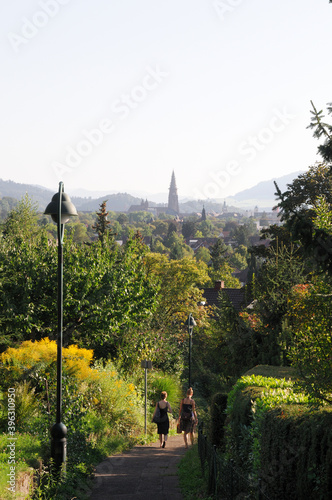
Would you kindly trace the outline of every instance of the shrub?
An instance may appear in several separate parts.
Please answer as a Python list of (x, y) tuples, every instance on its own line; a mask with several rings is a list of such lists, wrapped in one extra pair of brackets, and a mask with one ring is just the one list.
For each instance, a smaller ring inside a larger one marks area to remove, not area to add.
[(226, 456), (233, 459), (241, 474), (245, 473), (255, 481), (261, 480), (262, 485), (271, 500), (282, 498), (292, 499), (303, 498), (329, 498), (332, 493), (331, 445), (332, 441), (332, 407), (318, 408), (313, 406), (315, 402), (306, 395), (297, 391), (293, 381), (280, 378), (265, 377), (258, 375), (247, 375), (238, 380), (228, 398), (226, 430)]
[[(138, 428), (142, 425), (142, 403), (133, 384), (120, 378), (113, 364), (91, 366), (94, 351), (80, 348), (74, 344), (63, 349), (63, 406), (62, 410), (63, 419), (70, 431), (81, 430), (85, 415), (91, 410), (102, 416), (106, 424), (120, 432), (130, 435), (138, 432)], [(2, 366), (1, 370), (4, 375), (4, 380), (17, 387), (19, 398), (18, 416), (22, 412), (22, 426), (28, 424), (24, 417), (33, 408), (35, 413), (36, 399), (33, 405), (35, 392), (41, 414), (47, 415), (55, 409), (56, 355), (56, 343), (46, 338), (36, 342), (28, 341), (24, 342), (17, 348), (8, 348), (1, 356)], [(25, 377), (29, 379), (28, 383), (24, 382)]]
[(180, 403), (181, 397), (181, 387), (180, 383), (178, 379), (175, 375), (169, 375), (159, 372), (152, 372), (149, 378), (148, 383), (148, 397), (151, 402), (153, 406), (160, 400), (160, 395), (162, 391), (166, 391), (168, 395), (167, 399), (169, 402), (175, 415), (177, 415)]
[(210, 410), (211, 414), (211, 419), (210, 440), (213, 444), (220, 448), (223, 446), (224, 436), (224, 426), (226, 418), (227, 398), (227, 394), (218, 393), (213, 396), (211, 402), (211, 406)]

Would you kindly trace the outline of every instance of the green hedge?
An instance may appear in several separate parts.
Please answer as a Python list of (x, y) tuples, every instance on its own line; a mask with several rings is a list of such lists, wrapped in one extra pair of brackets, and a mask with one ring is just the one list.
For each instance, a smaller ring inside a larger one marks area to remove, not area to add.
[(211, 401), (211, 405), (210, 412), (211, 416), (210, 435), (210, 441), (219, 448), (223, 448), (224, 444), (224, 426), (226, 418), (227, 400), (227, 394), (222, 393), (218, 393), (213, 396)]
[(332, 410), (326, 411), (322, 410), (308, 411), (298, 414), (292, 407), (268, 411), (262, 423), (261, 448), (261, 459), (260, 476), (266, 486), (269, 498), (306, 499), (325, 499), (332, 498)]
[[(268, 377), (264, 366), (264, 376), (259, 375), (259, 368), (238, 380), (228, 397), (227, 416), (225, 424), (226, 435), (225, 446), (226, 457), (231, 458), (239, 472), (256, 481), (260, 481), (261, 487), (270, 500), (276, 500), (281, 498), (294, 499), (323, 499), (332, 498), (332, 410), (331, 406), (315, 407), (306, 395), (296, 391), (290, 375), (287, 379), (276, 375), (277, 367), (270, 367), (274, 377)], [(283, 372), (284, 377), (288, 374)]]

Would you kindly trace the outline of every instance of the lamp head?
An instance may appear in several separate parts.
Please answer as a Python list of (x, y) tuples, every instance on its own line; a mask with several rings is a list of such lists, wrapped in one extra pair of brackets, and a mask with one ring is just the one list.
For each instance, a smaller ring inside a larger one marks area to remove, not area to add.
[(195, 319), (194, 321), (194, 317), (190, 314), (187, 319), (185, 323), (186, 325), (187, 326), (192, 328), (193, 327), (197, 325)]
[[(75, 207), (71, 201), (69, 196), (64, 192), (62, 193), (61, 208), (61, 219), (59, 223), (64, 224), (70, 220), (70, 217), (76, 216), (78, 215)], [(59, 197), (59, 193), (53, 194), (52, 200), (47, 206), (45, 210), (44, 214), (51, 215), (52, 219), (55, 223), (58, 223), (58, 213)]]

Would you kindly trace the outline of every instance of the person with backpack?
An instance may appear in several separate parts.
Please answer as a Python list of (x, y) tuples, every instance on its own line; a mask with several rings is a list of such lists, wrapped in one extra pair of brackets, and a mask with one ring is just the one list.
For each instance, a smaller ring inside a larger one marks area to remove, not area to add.
[(184, 432), (184, 439), (185, 447), (188, 448), (188, 434), (190, 434), (190, 439), (192, 446), (194, 442), (194, 428), (197, 423), (197, 417), (195, 405), (195, 401), (192, 399), (193, 393), (193, 389), (190, 387), (187, 391), (186, 397), (182, 399), (180, 406), (179, 418), (180, 422), (180, 430)]
[[(152, 420), (152, 422), (157, 423), (157, 432), (159, 435), (160, 447), (165, 448), (167, 440), (169, 428), (169, 423), (168, 412), (172, 414), (172, 409), (169, 402), (167, 400), (167, 391), (162, 391), (161, 395), (161, 399), (156, 405)], [(164, 435), (164, 441), (162, 438)]]

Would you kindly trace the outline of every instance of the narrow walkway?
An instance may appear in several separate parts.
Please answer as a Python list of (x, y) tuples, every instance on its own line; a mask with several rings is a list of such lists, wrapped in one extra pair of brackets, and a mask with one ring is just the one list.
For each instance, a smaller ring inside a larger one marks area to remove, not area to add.
[(156, 500), (182, 500), (178, 481), (177, 468), (181, 458), (185, 453), (183, 435), (168, 436), (166, 448), (160, 448), (159, 441), (151, 445), (137, 446), (123, 454), (109, 457), (97, 466), (90, 500), (107, 500), (111, 499), (124, 500)]

